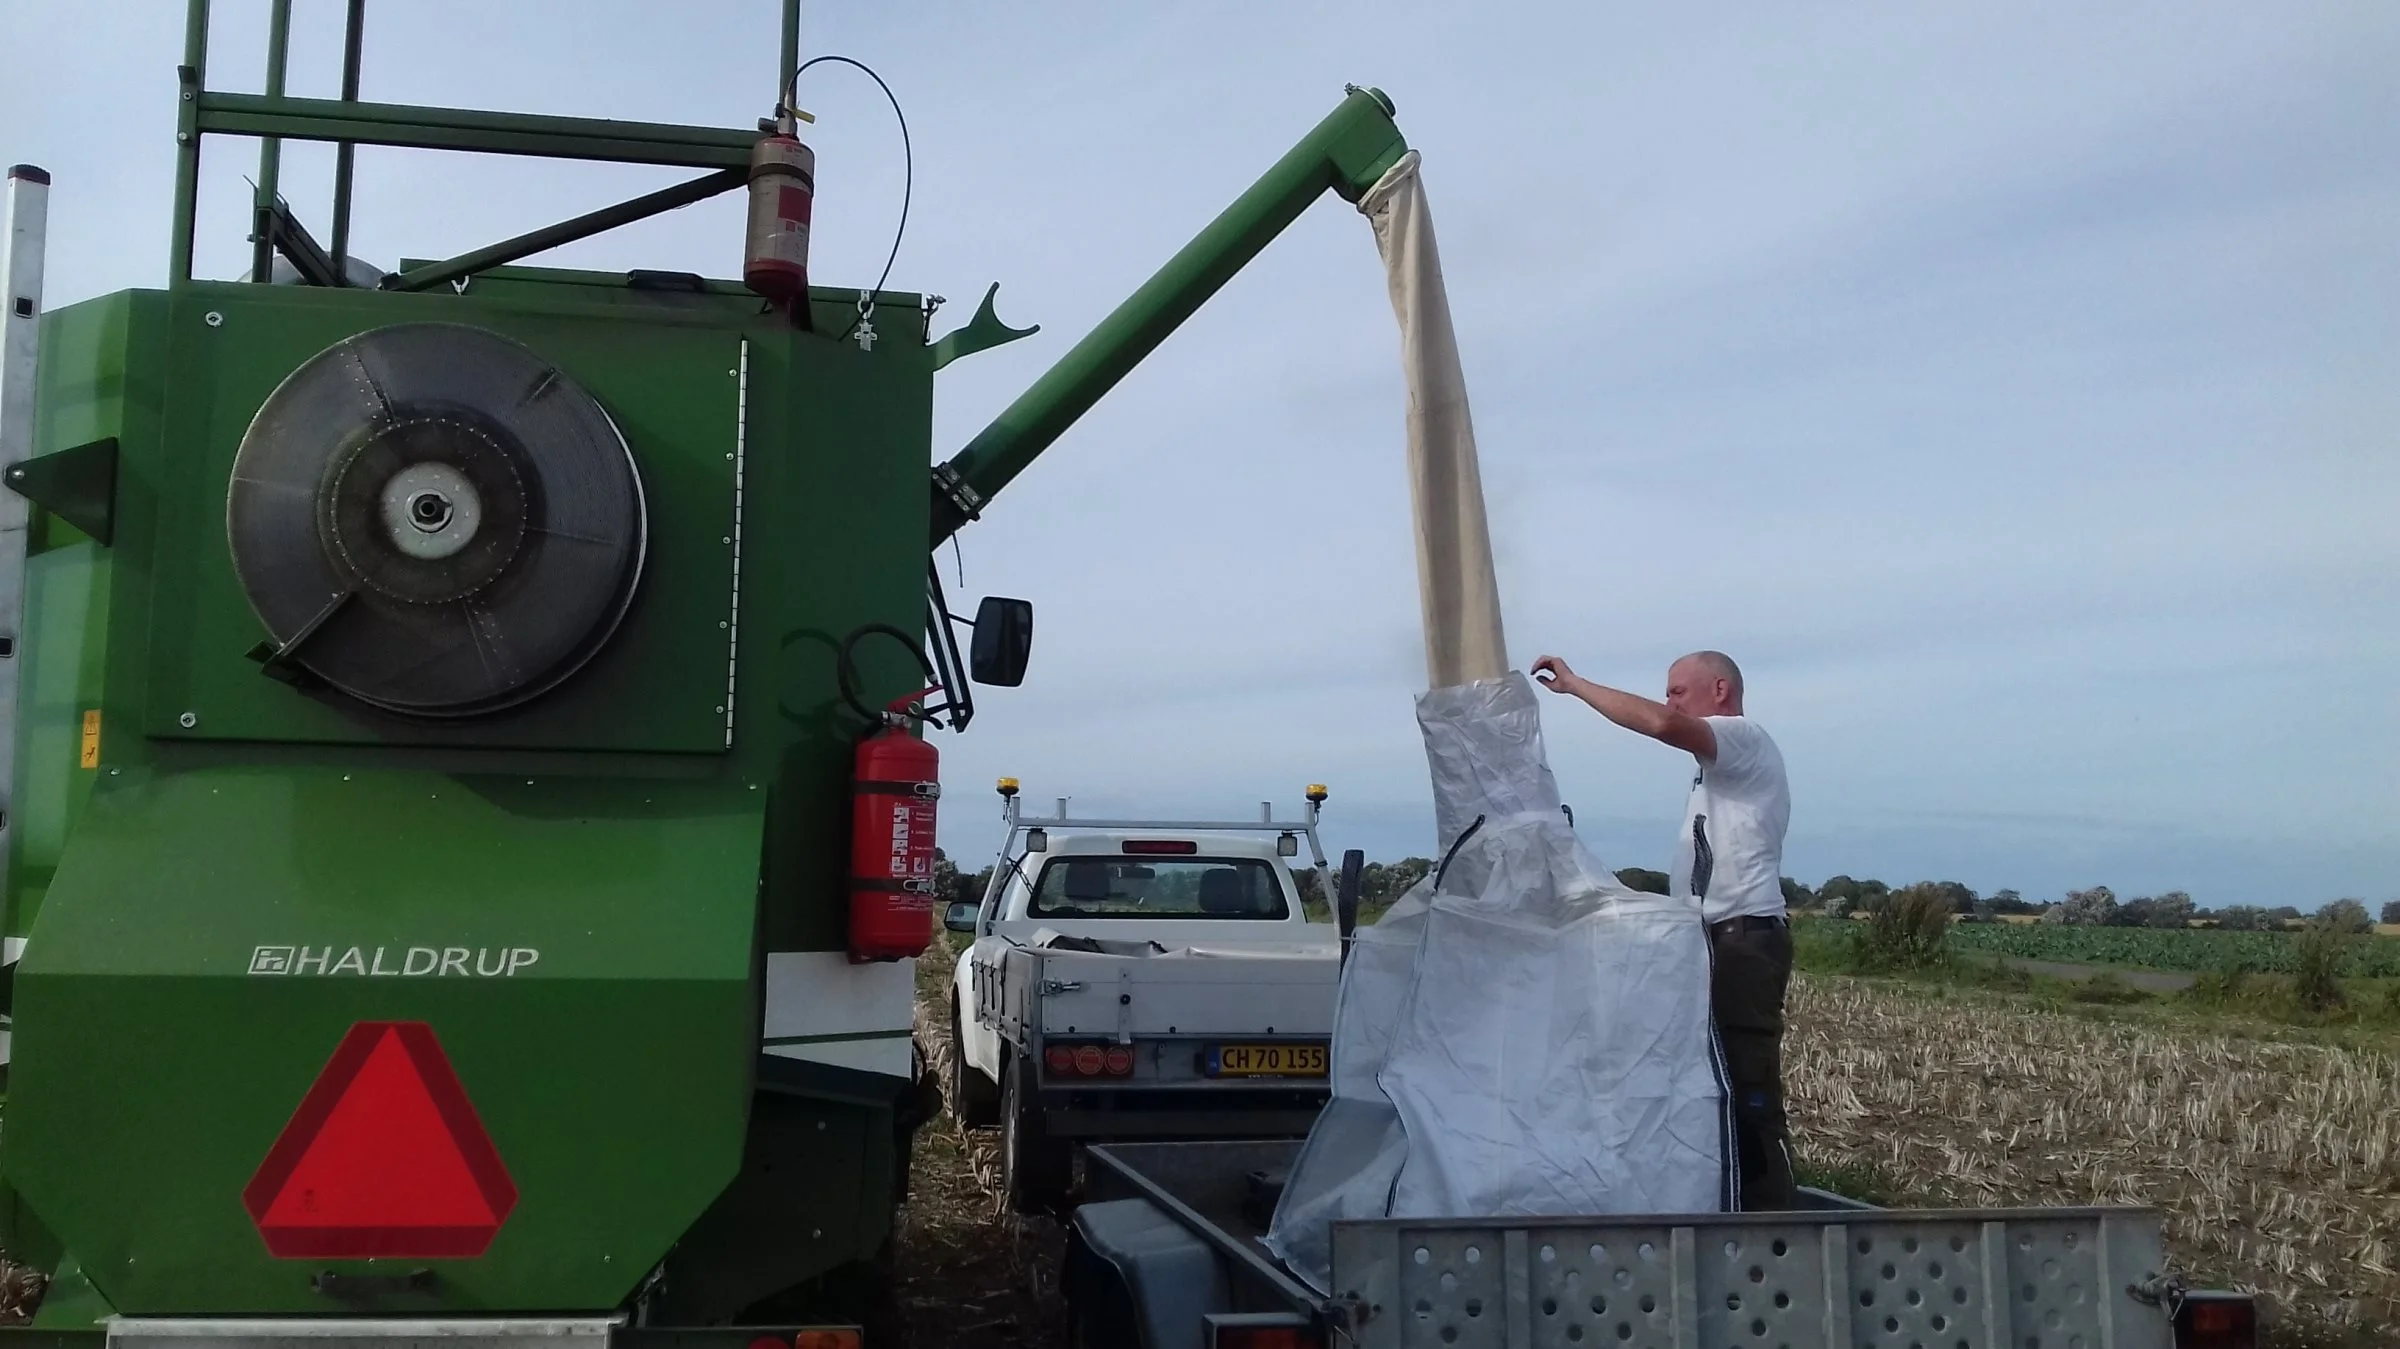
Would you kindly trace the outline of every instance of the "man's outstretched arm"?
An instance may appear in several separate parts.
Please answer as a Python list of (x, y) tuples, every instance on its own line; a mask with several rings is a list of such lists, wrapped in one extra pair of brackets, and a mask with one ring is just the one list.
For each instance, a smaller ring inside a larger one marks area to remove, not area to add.
[(1562, 659), (1544, 655), (1532, 665), (1532, 674), (1550, 690), (1575, 696), (1616, 724), (1688, 752), (1705, 761), (1713, 761), (1717, 752), (1714, 731), (1704, 719), (1690, 716), (1645, 697), (1598, 684), (1575, 674)]

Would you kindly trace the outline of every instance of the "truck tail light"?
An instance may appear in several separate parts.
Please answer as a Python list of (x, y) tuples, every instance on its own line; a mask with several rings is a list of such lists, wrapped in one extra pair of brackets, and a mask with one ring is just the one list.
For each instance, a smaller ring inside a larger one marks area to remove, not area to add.
[(1053, 1078), (1132, 1077), (1135, 1065), (1135, 1052), (1130, 1046), (1093, 1042), (1053, 1042), (1044, 1048), (1042, 1060), (1046, 1075)]
[[(862, 1349), (862, 1336), (860, 1330), (849, 1328), (834, 1329), (816, 1329), (799, 1331), (794, 1338), (794, 1349)], [(780, 1342), (766, 1339), (763, 1343), (776, 1344), (777, 1349), (781, 1349)], [(754, 1342), (755, 1349), (760, 1342)]]
[(2175, 1349), (2256, 1349), (2258, 1334), (2255, 1301), (2248, 1295), (2234, 1292), (2194, 1291), (2185, 1294), (2172, 1320)]
[(1120, 845), (1122, 853), (1132, 855), (1192, 855), (1198, 853), (1197, 842), (1189, 840), (1127, 840)]

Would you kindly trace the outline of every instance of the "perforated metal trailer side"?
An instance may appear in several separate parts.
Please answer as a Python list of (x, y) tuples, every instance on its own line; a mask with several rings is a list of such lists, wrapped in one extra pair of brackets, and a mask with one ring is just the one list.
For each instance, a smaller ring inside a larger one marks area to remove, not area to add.
[(1821, 1191), (1806, 1191), (1806, 1211), (1533, 1220), (1393, 1219), (1336, 1224), (1330, 1295), (1320, 1295), (1287, 1272), (1259, 1243), (1294, 1142), (1103, 1145), (1090, 1150), (1090, 1200), (1073, 1215), (1064, 1279), (1081, 1344), (1171, 1349), (1930, 1349), (2203, 1349), (2255, 1344), (2253, 1307), (2242, 1294), (2187, 1291), (2165, 1261), (2159, 1212), (2137, 1207), (1885, 1211)]

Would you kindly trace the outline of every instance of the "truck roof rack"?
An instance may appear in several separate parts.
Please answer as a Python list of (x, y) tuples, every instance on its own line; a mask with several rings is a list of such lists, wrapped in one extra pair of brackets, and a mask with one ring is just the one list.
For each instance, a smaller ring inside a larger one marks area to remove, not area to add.
[(1306, 819), (1282, 821), (1274, 819), (1273, 802), (1260, 802), (1260, 817), (1255, 820), (1233, 821), (1084, 818), (1070, 816), (1067, 812), (1068, 798), (1056, 798), (1055, 814), (1048, 817), (1023, 817), (1019, 798), (1013, 795), (1005, 798), (1004, 821), (1013, 827), (1056, 829), (1218, 831), (1312, 831), (1318, 823), (1320, 803), (1309, 802)]
[(1316, 832), (1325, 793), (1321, 786), (1310, 786), (1304, 819), (1276, 820), (1273, 801), (1263, 802), (1256, 820), (1184, 820), (1081, 818), (1068, 815), (1068, 797), (1057, 798), (1053, 816), (1024, 816), (1014, 779), (1002, 779), (1003, 821), (1009, 828), (1001, 849), (1004, 855), (1012, 851), (1020, 835), (1041, 835), (1045, 843), (1048, 833), (1081, 830), (1101, 832), (1269, 832), (1306, 839), (1314, 870), (1326, 872), (1328, 865)]

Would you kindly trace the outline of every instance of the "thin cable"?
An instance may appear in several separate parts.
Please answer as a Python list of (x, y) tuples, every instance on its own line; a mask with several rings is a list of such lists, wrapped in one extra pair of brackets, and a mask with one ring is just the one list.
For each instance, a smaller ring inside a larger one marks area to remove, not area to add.
[[(885, 94), (893, 109), (903, 141), (904, 157), (904, 192), (898, 227), (881, 276), (873, 289), (864, 298), (871, 307), (873, 295), (881, 291), (888, 280), (905, 232), (913, 189), (913, 148), (901, 104), (881, 76), (863, 62), (846, 56), (829, 54), (812, 58), (797, 67), (785, 92), (785, 112), (797, 107), (796, 91), (800, 74), (819, 63), (834, 62), (855, 67), (872, 79)], [(846, 340), (863, 320), (867, 311), (863, 307), (835, 341)]]

